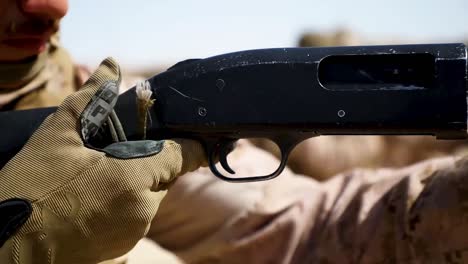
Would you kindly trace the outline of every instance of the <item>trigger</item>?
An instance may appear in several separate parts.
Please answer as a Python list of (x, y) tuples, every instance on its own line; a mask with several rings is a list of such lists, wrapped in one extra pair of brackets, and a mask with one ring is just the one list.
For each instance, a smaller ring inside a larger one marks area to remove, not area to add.
[(225, 170), (231, 174), (235, 174), (235, 172), (229, 165), (227, 159), (227, 157), (229, 154), (233, 149), (233, 143), (234, 145), (235, 141), (227, 141), (220, 145), (219, 157), (220, 161), (220, 162), (224, 170)]

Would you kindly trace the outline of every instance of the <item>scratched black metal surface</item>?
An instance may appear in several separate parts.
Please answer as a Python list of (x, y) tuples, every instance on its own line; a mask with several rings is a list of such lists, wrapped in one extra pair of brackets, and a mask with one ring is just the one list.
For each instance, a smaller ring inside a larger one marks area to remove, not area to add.
[[(306, 138), (318, 135), (339, 134), (422, 134), (435, 135), (441, 138), (466, 138), (467, 106), (466, 96), (467, 76), (467, 53), (464, 44), (431, 44), (427, 45), (402, 45), (346, 47), (268, 49), (237, 52), (204, 59), (180, 62), (164, 72), (149, 79), (156, 101), (153, 111), (149, 134), (153, 139), (179, 137), (187, 137), (201, 140), (214, 164), (214, 156), (225, 153), (224, 149), (236, 139), (244, 137), (266, 137), (276, 142), (282, 150), (283, 157), (279, 170), (267, 176), (251, 178), (261, 180), (277, 176), (285, 164), (289, 152), (297, 143)], [(17, 150), (20, 142), (24, 143), (38, 123), (35, 116), (30, 118), (32, 125), (24, 125), (23, 118), (13, 113), (2, 113), (0, 117), (0, 123), (3, 129), (1, 150)], [(135, 91), (133, 89), (119, 97), (116, 109), (130, 138), (137, 138)], [(1, 153), (5, 160), (15, 152)], [(219, 177), (224, 178), (212, 167), (212, 171)], [(19, 129), (26, 133), (15, 133)], [(37, 115), (38, 120), (45, 115)], [(11, 120), (21, 120), (15, 123)]]
[[(443, 136), (457, 130), (461, 137), (466, 127), (466, 47), (462, 44), (447, 44), (443, 45), (417, 45), (315, 48), (269, 49), (233, 53), (181, 64), (150, 80), (156, 92), (159, 103), (157, 105), (158, 119), (169, 128), (183, 128), (190, 124), (190, 129), (230, 131), (240, 128), (244, 130), (281, 129), (294, 127), (298, 129), (317, 131), (321, 134), (411, 133), (422, 133), (417, 129), (425, 129), (427, 133)], [(426, 89), (409, 89), (403, 86), (399, 89), (381, 90), (362, 90), (332, 91), (324, 88), (318, 78), (319, 65), (322, 60), (333, 55), (388, 55), (391, 54), (431, 54), (434, 59), (433, 86)], [(344, 116), (337, 115), (340, 110), (344, 112)]]

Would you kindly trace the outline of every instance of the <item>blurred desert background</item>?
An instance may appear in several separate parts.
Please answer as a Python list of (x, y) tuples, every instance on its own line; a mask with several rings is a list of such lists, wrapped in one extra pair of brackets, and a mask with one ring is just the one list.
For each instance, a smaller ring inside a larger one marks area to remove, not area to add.
[(105, 57), (111, 56), (117, 59), (127, 73), (148, 76), (153, 75), (182, 60), (192, 58), (202, 58), (234, 51), (262, 48), (306, 46), (369, 45), (384, 44), (468, 42), (468, 0), (355, 0), (331, 0), (323, 1), (309, 0), (271, 1), (257, 0), (217, 1), (213, 0), (183, 1), (154, 0), (112, 1), (70, 0), (70, 12), (63, 22), (61, 31), (63, 43), (77, 61), (93, 68)]

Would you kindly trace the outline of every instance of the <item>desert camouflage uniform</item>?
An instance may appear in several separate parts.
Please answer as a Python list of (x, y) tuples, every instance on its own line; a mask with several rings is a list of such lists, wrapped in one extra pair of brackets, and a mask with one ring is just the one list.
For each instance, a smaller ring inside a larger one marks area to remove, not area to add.
[[(468, 228), (467, 216), (468, 160), (460, 157), (448, 157), (426, 161), (402, 169), (355, 169), (341, 174), (321, 184), (307, 177), (295, 174), (288, 169), (277, 179), (264, 182), (241, 184), (226, 183), (213, 178), (207, 170), (203, 169), (180, 178), (169, 192), (162, 204), (148, 236), (189, 263), (452, 263), (468, 263), (465, 251), (468, 245), (468, 237), (464, 236)], [(255, 175), (265, 168), (273, 169), (277, 160), (270, 154), (253, 146), (247, 141), (242, 141), (233, 166), (239, 175)]]
[[(8, 63), (0, 63), (0, 110), (26, 109), (42, 107), (57, 106), (66, 96), (75, 91), (80, 86), (82, 81), (79, 67), (75, 67), (69, 54), (62, 48), (58, 45), (58, 41), (55, 35), (50, 44), (48, 51), (41, 54), (34, 60), (27, 62), (14, 64)], [(18, 88), (18, 83), (22, 85)]]
[[(343, 144), (329, 142), (329, 151), (319, 151), (315, 148), (305, 147), (304, 153), (310, 154), (304, 163), (318, 161), (308, 172), (309, 176), (296, 175), (288, 169), (278, 178), (267, 182), (235, 184), (219, 181), (206, 168), (179, 178), (169, 191), (161, 205), (147, 237), (160, 245), (155, 245), (146, 238), (126, 256), (108, 263), (178, 263), (184, 261), (190, 263), (406, 263), (465, 263), (468, 240), (464, 234), (468, 230), (467, 220), (468, 160), (458, 157), (449, 157), (427, 161), (410, 167), (399, 169), (357, 169), (343, 173), (323, 183), (310, 179), (321, 173), (321, 166), (329, 167), (329, 174), (360, 163), (354, 161), (341, 164), (332, 157), (344, 157), (340, 149)], [(233, 153), (233, 166), (239, 175), (256, 175), (275, 168), (278, 162), (272, 154), (255, 147), (249, 141), (240, 141), (238, 150)], [(374, 156), (385, 155), (389, 147), (369, 148), (358, 152), (355, 147), (350, 155), (366, 161), (369, 166), (376, 165)], [(78, 85), (71, 86), (79, 70), (65, 78), (70, 87), (63, 90), (73, 92)], [(36, 93), (47, 95), (49, 90), (37, 88)], [(412, 153), (418, 149), (406, 148), (402, 153)], [(72, 65), (71, 60), (67, 59), (65, 65)], [(339, 153), (334, 156), (327, 153)], [(162, 247), (174, 253), (168, 253)], [(371, 149), (371, 154), (364, 154)], [(432, 149), (438, 151), (439, 146)]]

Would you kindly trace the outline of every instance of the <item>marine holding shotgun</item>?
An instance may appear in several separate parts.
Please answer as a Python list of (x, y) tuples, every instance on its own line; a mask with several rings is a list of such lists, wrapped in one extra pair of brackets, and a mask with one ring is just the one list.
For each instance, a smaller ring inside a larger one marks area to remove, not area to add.
[[(466, 46), (459, 44), (303, 49), (281, 49), (238, 52), (205, 59), (182, 62), (119, 96), (119, 88), (122, 78), (119, 67), (113, 59), (106, 59), (76, 93), (76, 69), (68, 56), (52, 37), (59, 20), (67, 11), (67, 1), (6, 1), (1, 2), (0, 58), (2, 62), (2, 127), (6, 132), (2, 142), (5, 164), (0, 172), (0, 263), (85, 263), (133, 261), (131, 249), (145, 236), (173, 254), (170, 258), (171, 262), (268, 263), (429, 262), (464, 262), (468, 243), (465, 201), (468, 187), (468, 164), (465, 158), (453, 156), (426, 161), (403, 169), (352, 170), (323, 183), (290, 172), (285, 163), (290, 150), (300, 141), (313, 136), (348, 134), (423, 134), (452, 139), (465, 137), (467, 121), (466, 88), (467, 61)], [(235, 140), (252, 137), (265, 137), (277, 142), (283, 155), (279, 168), (273, 168), (274, 157), (244, 141), (238, 142), (242, 155), (234, 156), (237, 167), (229, 166), (227, 156)], [(46, 98), (59, 98), (69, 94), (57, 109), (48, 109), (7, 112), (8, 110), (51, 106), (59, 103)], [(258, 175), (259, 167), (273, 169), (270, 175)], [(255, 183), (234, 184), (227, 181), (247, 181), (268, 180)], [(218, 158), (227, 176), (215, 165)], [(129, 252), (129, 258), (112, 260)], [(211, 168), (193, 171), (204, 164)]]

